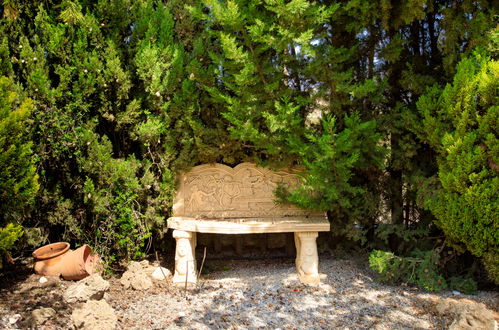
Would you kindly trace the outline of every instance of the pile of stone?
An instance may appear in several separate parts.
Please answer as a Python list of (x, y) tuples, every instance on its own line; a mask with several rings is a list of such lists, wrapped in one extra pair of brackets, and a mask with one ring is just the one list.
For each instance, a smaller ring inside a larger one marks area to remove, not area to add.
[(64, 300), (68, 303), (73, 304), (77, 304), (72, 314), (72, 322), (77, 329), (115, 329), (117, 324), (117, 318), (112, 307), (103, 299), (110, 286), (109, 282), (105, 280), (98, 274), (94, 274), (86, 278), (75, 283), (68, 287), (63, 296)]
[[(105, 280), (98, 274), (94, 274), (70, 285), (63, 294), (63, 298), (66, 303), (74, 305), (73, 313), (71, 317), (74, 325), (77, 329), (115, 329), (117, 324), (117, 318), (112, 307), (103, 299), (110, 286), (109, 282)], [(36, 328), (40, 328), (49, 320), (55, 317), (57, 313), (55, 309), (51, 308), (40, 308), (32, 311), (30, 321), (31, 327)], [(40, 283), (44, 283), (48, 280), (42, 276)]]
[[(113, 308), (108, 302), (110, 299), (108, 292), (110, 288), (110, 283), (104, 279), (98, 274), (93, 274), (68, 286), (63, 295), (64, 301), (74, 307), (71, 317), (71, 321), (76, 329), (115, 329), (117, 325), (117, 317)], [(148, 290), (154, 285), (154, 281), (163, 281), (170, 278), (172, 275), (168, 269), (161, 267), (152, 265), (146, 260), (139, 262), (132, 262), (120, 280), (125, 289), (141, 290)], [(34, 328), (42, 327), (47, 321), (55, 317), (57, 313), (53, 308), (41, 308), (33, 311), (31, 315), (31, 326)], [(40, 283), (48, 282), (49, 280), (42, 276)]]
[(137, 290), (141, 291), (150, 289), (153, 285), (153, 280), (164, 280), (171, 277), (171, 272), (167, 269), (163, 267), (156, 266), (150, 265), (148, 261), (144, 260), (145, 261), (138, 262), (132, 261), (128, 267), (127, 271), (123, 275), (120, 280), (121, 284), (127, 289), (132, 288), (133, 290)]
[(437, 312), (442, 315), (450, 316), (453, 320), (449, 327), (450, 330), (470, 330), (475, 329), (493, 330), (497, 329), (497, 319), (499, 319), (499, 314), (488, 309), (483, 303), (479, 303), (469, 299), (461, 299), (459, 300), (448, 298), (439, 302), (436, 306)]

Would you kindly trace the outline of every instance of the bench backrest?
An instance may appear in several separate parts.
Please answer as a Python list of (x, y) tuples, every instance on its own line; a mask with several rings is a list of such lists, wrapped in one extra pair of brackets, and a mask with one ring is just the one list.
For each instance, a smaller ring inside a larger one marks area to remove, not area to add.
[(299, 178), (292, 171), (272, 171), (268, 169), (259, 167), (250, 163), (242, 163), (233, 168), (222, 164), (209, 164), (197, 166), (181, 176), (173, 208), (173, 215), (177, 217), (212, 218), (279, 218), (291, 216), (307, 216), (322, 215), (322, 212), (303, 210), (290, 205), (275, 204), (274, 190), (281, 184), (291, 188), (299, 183)]

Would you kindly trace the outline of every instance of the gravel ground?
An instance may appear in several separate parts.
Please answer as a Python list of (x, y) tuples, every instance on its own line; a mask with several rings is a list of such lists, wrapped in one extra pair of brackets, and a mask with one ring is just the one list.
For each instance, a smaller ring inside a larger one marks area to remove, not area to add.
[[(434, 306), (442, 299), (449, 297), (457, 299), (465, 298), (485, 303), (488, 309), (499, 311), (499, 293), (490, 291), (481, 291), (476, 296), (454, 295), (450, 292), (436, 294), (412, 287), (382, 285), (374, 281), (375, 276), (367, 267), (364, 257), (351, 257), (347, 260), (321, 256), (320, 260), (321, 284), (315, 287), (302, 286), (298, 281), (293, 259), (246, 260), (232, 261), (223, 260), (206, 262), (204, 269), (209, 271), (202, 278), (197, 288), (187, 290), (172, 286), (170, 280), (155, 282), (154, 287), (147, 291), (124, 290), (117, 278), (110, 279), (111, 287), (106, 299), (114, 309), (118, 318), (118, 328), (123, 329), (252, 329), (261, 328), (284, 329), (324, 329), (339, 328), (362, 329), (370, 328), (383, 329), (447, 328), (452, 321), (451, 317), (439, 315)], [(28, 275), (14, 286), (0, 288), (0, 328), (28, 328), (31, 310), (42, 307), (53, 307), (58, 314), (44, 325), (44, 329), (67, 329), (72, 327), (70, 317), (73, 306), (62, 302), (62, 294), (70, 282), (52, 279), (44, 287), (38, 284), (39, 275)]]
[[(323, 275), (319, 287), (307, 287), (300, 284), (295, 273), (294, 261), (290, 260), (219, 261), (211, 266), (217, 269), (227, 269), (211, 272), (204, 276), (197, 289), (186, 291), (171, 287), (167, 292), (148, 295), (124, 306), (117, 301), (112, 302), (116, 310), (121, 327), (138, 329), (149, 328), (236, 329), (256, 328), (293, 329), (369, 328), (382, 329), (446, 328), (452, 320), (436, 314), (434, 307), (438, 300), (450, 296), (458, 297), (449, 292), (434, 294), (415, 288), (390, 286), (377, 283), (373, 280), (373, 274), (361, 264), (351, 260), (339, 260), (331, 258), (321, 258), (320, 271)], [(477, 296), (465, 296), (477, 301), (484, 302), (492, 309), (498, 310), (498, 292), (479, 292)]]

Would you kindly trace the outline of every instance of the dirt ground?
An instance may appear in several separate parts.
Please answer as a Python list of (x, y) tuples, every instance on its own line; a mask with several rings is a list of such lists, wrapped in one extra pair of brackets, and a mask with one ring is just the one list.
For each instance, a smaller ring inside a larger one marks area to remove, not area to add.
[[(197, 288), (186, 291), (171, 285), (171, 280), (155, 281), (153, 287), (146, 291), (124, 290), (119, 281), (119, 274), (107, 279), (111, 285), (105, 299), (113, 308), (118, 318), (118, 329), (147, 329), (170, 328), (197, 329), (220, 329), (273, 328), (288, 329), (373, 328), (378, 329), (447, 328), (453, 320), (451, 316), (438, 314), (435, 307), (440, 300), (450, 297), (454, 299), (469, 299), (483, 303), (491, 310), (497, 312), (499, 308), (499, 292), (481, 291), (475, 296), (465, 296), (448, 291), (436, 294), (412, 287), (383, 285), (375, 281), (375, 276), (367, 267), (365, 261), (358, 258), (340, 259), (328, 256), (320, 258), (321, 285), (316, 287), (303, 286), (297, 280), (292, 259), (228, 260), (206, 261), (204, 274)], [(52, 307), (57, 314), (46, 322), (40, 329), (72, 329), (71, 313), (75, 307), (66, 303), (61, 296), (72, 282), (49, 276), (46, 283), (39, 283), (40, 276), (32, 273), (32, 260), (26, 259), (0, 273), (0, 328), (30, 328), (31, 311), (44, 307)], [(171, 270), (171, 264), (165, 265)]]

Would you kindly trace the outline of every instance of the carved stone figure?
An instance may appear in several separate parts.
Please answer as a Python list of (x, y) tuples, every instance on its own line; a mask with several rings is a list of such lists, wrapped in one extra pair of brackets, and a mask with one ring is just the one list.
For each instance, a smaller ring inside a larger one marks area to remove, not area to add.
[(299, 278), (302, 283), (309, 284), (319, 284), (318, 263), (318, 254), (316, 240), (318, 236), (318, 232), (297, 232), (295, 235), (295, 243), (297, 251), (296, 266)]
[(178, 230), (174, 230), (173, 236), (176, 240), (175, 269), (173, 280), (173, 282), (181, 284), (186, 282), (186, 277), (188, 285), (197, 283), (196, 262), (195, 258), (196, 236), (196, 232), (191, 232)]

